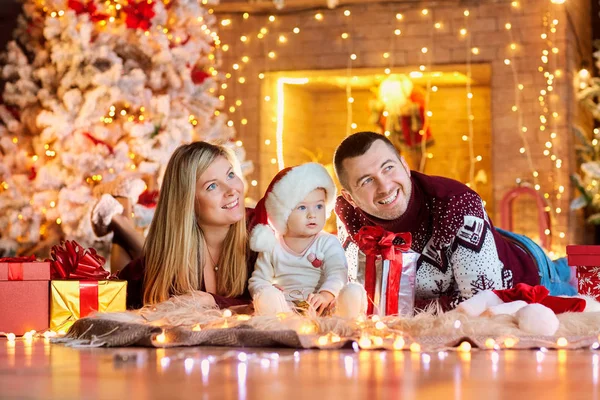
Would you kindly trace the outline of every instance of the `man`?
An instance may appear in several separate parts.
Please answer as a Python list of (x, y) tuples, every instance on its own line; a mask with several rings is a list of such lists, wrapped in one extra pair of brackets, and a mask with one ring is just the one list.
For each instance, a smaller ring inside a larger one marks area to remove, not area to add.
[[(554, 271), (548, 262), (543, 259), (544, 270), (538, 268), (535, 246), (523, 240), (517, 235), (504, 236), (493, 225), (478, 194), (462, 183), (446, 178), (429, 176), (410, 170), (404, 159), (385, 136), (372, 132), (359, 132), (348, 137), (339, 145), (334, 156), (335, 171), (343, 188), (336, 204), (339, 237), (346, 251), (351, 276), (359, 270), (359, 251), (353, 237), (362, 226), (378, 225), (393, 233), (408, 232), (412, 233), (412, 250), (420, 254), (417, 264), (416, 291), (417, 305), (423, 305), (438, 299), (444, 309), (454, 308), (459, 302), (483, 290), (512, 288), (517, 283), (536, 285), (559, 279), (568, 281), (570, 272), (566, 270)], [(570, 286), (562, 281), (560, 294), (575, 294)]]

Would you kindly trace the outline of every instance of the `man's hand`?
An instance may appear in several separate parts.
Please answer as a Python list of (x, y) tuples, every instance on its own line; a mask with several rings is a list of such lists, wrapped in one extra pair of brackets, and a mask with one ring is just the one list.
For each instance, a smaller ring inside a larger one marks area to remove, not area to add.
[(326, 308), (331, 304), (334, 299), (334, 295), (327, 291), (322, 291), (318, 293), (313, 293), (309, 294), (307, 301), (317, 312), (318, 315), (321, 315)]

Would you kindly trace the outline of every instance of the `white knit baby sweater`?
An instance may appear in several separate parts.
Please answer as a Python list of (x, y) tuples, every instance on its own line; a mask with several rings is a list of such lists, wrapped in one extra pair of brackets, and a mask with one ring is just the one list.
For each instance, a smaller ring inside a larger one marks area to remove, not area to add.
[[(308, 294), (323, 291), (331, 292), (336, 298), (348, 279), (347, 263), (344, 251), (336, 236), (325, 232), (320, 232), (302, 254), (296, 253), (285, 244), (282, 237), (278, 237), (278, 242), (273, 251), (259, 253), (252, 276), (249, 281), (249, 291), (253, 298), (266, 287), (276, 285), (282, 289), (287, 301), (306, 299)], [(319, 267), (315, 267), (308, 258), (312, 254), (324, 263)]]

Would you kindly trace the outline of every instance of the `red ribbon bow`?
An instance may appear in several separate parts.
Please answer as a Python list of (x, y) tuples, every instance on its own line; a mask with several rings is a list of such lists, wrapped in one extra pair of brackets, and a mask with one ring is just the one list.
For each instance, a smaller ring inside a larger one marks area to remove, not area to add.
[(376, 274), (375, 263), (377, 256), (381, 256), (383, 260), (389, 261), (389, 272), (387, 278), (386, 315), (398, 314), (398, 299), (400, 282), (400, 278), (402, 270), (402, 253), (410, 250), (412, 239), (411, 233), (395, 233), (389, 232), (379, 226), (363, 226), (353, 238), (358, 247), (366, 255), (365, 280), (365, 289), (370, 300), (367, 309), (368, 314), (373, 314), (373, 300), (375, 292), (376, 282)]
[(58, 245), (53, 246), (51, 250), (51, 278), (55, 280), (60, 279), (95, 280), (101, 280), (106, 279), (110, 276), (110, 272), (104, 270), (105, 259), (96, 253), (95, 249), (85, 249), (76, 242), (67, 240)]

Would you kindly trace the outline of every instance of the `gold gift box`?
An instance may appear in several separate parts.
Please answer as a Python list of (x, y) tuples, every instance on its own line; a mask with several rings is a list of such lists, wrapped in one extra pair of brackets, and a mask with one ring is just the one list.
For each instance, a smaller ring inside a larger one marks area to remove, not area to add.
[[(80, 282), (86, 281), (70, 280), (51, 280), (51, 287), (50, 312), (50, 329), (55, 332), (66, 331), (70, 328), (73, 323), (80, 318)], [(98, 287), (98, 312), (118, 312), (126, 310), (126, 294), (127, 282), (115, 280), (102, 280), (97, 281)]]

